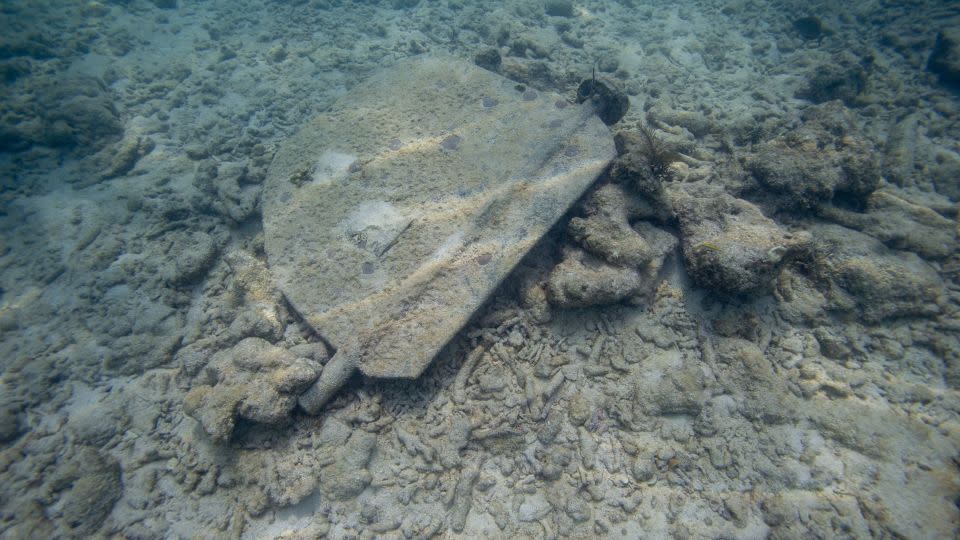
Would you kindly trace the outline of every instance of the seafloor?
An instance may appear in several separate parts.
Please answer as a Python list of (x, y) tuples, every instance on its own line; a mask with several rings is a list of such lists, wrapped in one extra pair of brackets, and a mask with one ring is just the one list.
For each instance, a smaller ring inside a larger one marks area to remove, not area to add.
[[(596, 538), (952, 538), (960, 527), (960, 281), (957, 228), (960, 187), (960, 7), (956, 2), (656, 1), (209, 0), (10, 1), (0, 4), (0, 368), (0, 538)], [(274, 151), (303, 125), (372, 74), (405, 57), (434, 52), (475, 61), (530, 88), (574, 97), (578, 83), (594, 74), (629, 94), (630, 111), (615, 127), (620, 155), (598, 185), (527, 258), (419, 379), (381, 382), (356, 376), (316, 417), (297, 408), (290, 373), (315, 377), (331, 353), (273, 286), (264, 250), (260, 195)]]

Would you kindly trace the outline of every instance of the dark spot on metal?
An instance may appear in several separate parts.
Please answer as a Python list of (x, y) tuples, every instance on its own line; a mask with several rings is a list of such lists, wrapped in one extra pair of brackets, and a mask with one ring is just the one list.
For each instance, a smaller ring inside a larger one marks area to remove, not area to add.
[(537, 92), (533, 90), (525, 90), (522, 95), (522, 99), (525, 101), (531, 101), (535, 100), (538, 96)]
[(498, 105), (498, 100), (495, 99), (487, 96), (486, 96), (482, 98), (482, 103), (483, 107), (487, 108), (491, 108), (497, 105)]
[(349, 173), (356, 173), (361, 171), (362, 167), (362, 165), (357, 161), (353, 161), (348, 168)]
[(482, 266), (488, 264), (492, 259), (492, 255), (489, 253), (483, 253), (476, 257), (476, 262)]
[(558, 109), (563, 109), (567, 107), (568, 103), (564, 100), (557, 100), (555, 103), (555, 107)]
[(399, 150), (403, 145), (402, 141), (401, 140), (397, 138), (393, 138), (389, 143), (389, 148), (394, 151)]
[(578, 155), (579, 151), (577, 147), (575, 146), (568, 146), (563, 150), (563, 154), (568, 157), (574, 157)]
[(362, 263), (361, 268), (362, 273), (368, 275), (373, 273), (374, 271), (374, 264), (370, 261)]
[(556, 129), (562, 126), (562, 120), (558, 119), (554, 119), (549, 122), (548, 126), (552, 129)]
[(462, 140), (460, 136), (453, 134), (451, 134), (444, 139), (441, 143), (442, 148), (446, 150), (452, 151), (457, 149)]

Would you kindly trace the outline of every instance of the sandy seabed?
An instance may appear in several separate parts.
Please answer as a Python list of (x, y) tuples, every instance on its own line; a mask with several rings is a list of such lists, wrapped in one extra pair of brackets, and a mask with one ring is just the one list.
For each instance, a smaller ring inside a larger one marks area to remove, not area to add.
[[(155, 538), (597, 538), (956, 538), (960, 433), (960, 259), (957, 255), (957, 202), (960, 197), (960, 95), (954, 85), (960, 76), (960, 8), (948, 2), (580, 1), (232, 1), (121, 0), (98, 2), (4, 2), (0, 15), (0, 368), (0, 537)], [(629, 95), (630, 111), (615, 127), (620, 155), (578, 206), (541, 242), (419, 379), (398, 382), (355, 378), (315, 417), (297, 408), (297, 394), (321, 372), (331, 352), (274, 287), (265, 253), (260, 200), (273, 155), (299, 128), (377, 71), (411, 55), (439, 53), (477, 62), (528, 88), (574, 97), (580, 81), (595, 74)]]

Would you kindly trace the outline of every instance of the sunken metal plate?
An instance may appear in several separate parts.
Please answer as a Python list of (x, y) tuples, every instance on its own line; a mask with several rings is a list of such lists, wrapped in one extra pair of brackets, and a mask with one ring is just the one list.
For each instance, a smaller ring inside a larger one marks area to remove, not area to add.
[(265, 245), (271, 270), (288, 301), (316, 331), (336, 347), (353, 347), (361, 372), (377, 377), (416, 377), (544, 233), (566, 212), (616, 154), (611, 134), (587, 105), (571, 105), (559, 95), (519, 89), (516, 83), (468, 63), (444, 57), (419, 57), (405, 60), (349, 91), (327, 112), (314, 119), (279, 149), (270, 168), (263, 195)]

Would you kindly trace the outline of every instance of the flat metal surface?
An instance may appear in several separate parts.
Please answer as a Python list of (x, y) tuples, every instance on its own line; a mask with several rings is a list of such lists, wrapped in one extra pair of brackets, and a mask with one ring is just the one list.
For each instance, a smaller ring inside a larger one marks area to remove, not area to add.
[(571, 105), (559, 95), (517, 89), (516, 83), (468, 63), (444, 57), (419, 57), (405, 60), (356, 87), (279, 149), (270, 169), (263, 194), (265, 245), (271, 271), (289, 302), (316, 331), (337, 347), (353, 347), (361, 372), (377, 377), (416, 377), (530, 249), (594, 181), (616, 153), (610, 131), (586, 105)]

